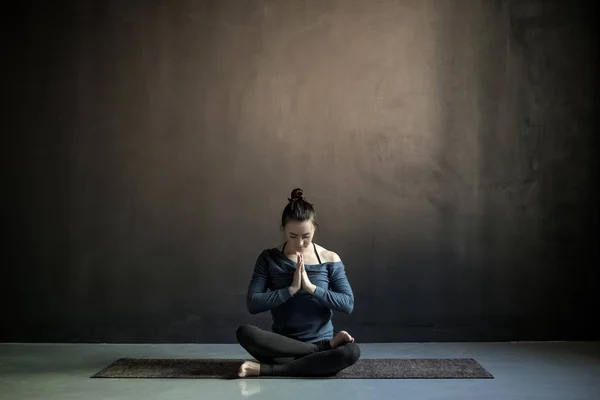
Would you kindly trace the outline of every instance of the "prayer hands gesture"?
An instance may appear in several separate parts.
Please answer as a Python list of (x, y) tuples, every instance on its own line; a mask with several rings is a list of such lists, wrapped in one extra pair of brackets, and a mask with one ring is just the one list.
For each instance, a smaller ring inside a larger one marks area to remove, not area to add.
[(290, 293), (293, 295), (298, 292), (301, 288), (305, 289), (308, 293), (312, 294), (316, 291), (316, 286), (311, 283), (306, 272), (304, 264), (304, 259), (302, 254), (298, 253), (297, 258), (297, 267), (294, 273), (293, 281), (289, 289)]

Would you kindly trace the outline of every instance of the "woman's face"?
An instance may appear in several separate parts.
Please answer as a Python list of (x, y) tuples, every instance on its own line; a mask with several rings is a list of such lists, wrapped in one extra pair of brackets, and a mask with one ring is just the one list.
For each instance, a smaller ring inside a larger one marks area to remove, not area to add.
[(310, 221), (289, 221), (285, 227), (285, 232), (288, 242), (289, 249), (293, 249), (298, 252), (303, 252), (312, 242), (315, 230), (314, 224)]

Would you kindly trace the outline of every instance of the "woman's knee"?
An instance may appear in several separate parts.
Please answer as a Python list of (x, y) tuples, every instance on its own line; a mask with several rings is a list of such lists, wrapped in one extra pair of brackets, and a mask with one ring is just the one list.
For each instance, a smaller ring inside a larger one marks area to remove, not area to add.
[(238, 342), (238, 343), (243, 344), (248, 342), (248, 339), (252, 337), (255, 332), (258, 328), (252, 325), (244, 324), (246, 325), (243, 325), (239, 326), (236, 332), (236, 338)]
[(355, 364), (359, 359), (361, 355), (361, 351), (359, 346), (355, 343), (348, 343), (340, 347), (343, 351), (344, 364), (348, 366)]

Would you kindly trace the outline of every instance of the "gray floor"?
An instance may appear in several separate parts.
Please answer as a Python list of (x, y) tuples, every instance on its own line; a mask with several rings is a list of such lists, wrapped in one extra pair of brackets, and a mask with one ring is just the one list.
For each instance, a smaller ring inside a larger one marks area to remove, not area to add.
[(90, 400), (99, 399), (234, 399), (238, 398), (301, 400), (364, 399), (483, 399), (487, 400), (500, 399), (541, 399), (600, 400), (600, 343), (460, 343), (360, 344), (364, 358), (405, 357), (473, 357), (494, 375), (496, 379), (478, 380), (313, 380), (261, 379), (228, 381), (197, 379), (193, 380), (123, 379), (89, 379), (91, 375), (120, 357), (218, 357), (229, 358), (246, 357), (244, 351), (235, 345), (89, 345), (43, 344), (0, 344), (0, 399)]

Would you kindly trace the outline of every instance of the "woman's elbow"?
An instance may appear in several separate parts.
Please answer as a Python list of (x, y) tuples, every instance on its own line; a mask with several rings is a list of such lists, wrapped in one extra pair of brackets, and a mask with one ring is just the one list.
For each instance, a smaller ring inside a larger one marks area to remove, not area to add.
[(354, 299), (351, 297), (347, 303), (345, 307), (344, 311), (346, 314), (350, 314), (353, 312), (354, 308)]
[(251, 298), (248, 298), (246, 302), (246, 307), (249, 313), (253, 315), (260, 313), (262, 311), (254, 301), (253, 302)]

